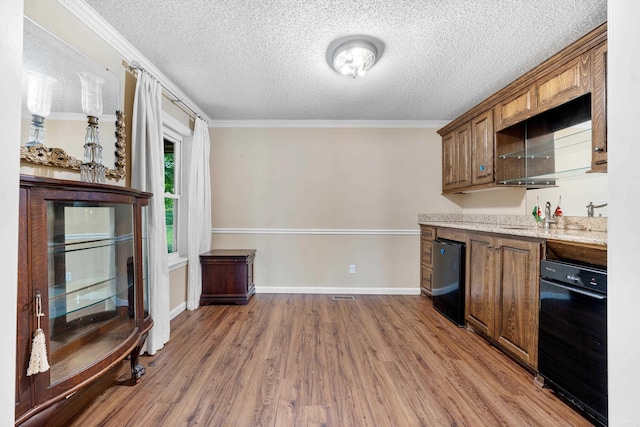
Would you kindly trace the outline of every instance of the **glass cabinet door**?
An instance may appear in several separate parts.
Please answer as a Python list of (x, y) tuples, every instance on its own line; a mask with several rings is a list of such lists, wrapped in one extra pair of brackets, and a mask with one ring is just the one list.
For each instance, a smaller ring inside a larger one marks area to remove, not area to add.
[(47, 201), (48, 247), (48, 281), (50, 345), (50, 382), (54, 384), (74, 374), (92, 363), (101, 359), (133, 333), (136, 327), (134, 281), (134, 259), (135, 251), (133, 206), (129, 204), (85, 202)]

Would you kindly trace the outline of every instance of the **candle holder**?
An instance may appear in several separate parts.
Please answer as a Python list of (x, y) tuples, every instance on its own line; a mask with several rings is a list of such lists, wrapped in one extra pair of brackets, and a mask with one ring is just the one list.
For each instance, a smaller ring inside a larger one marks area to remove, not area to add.
[(102, 163), (102, 148), (99, 136), (99, 118), (102, 114), (102, 87), (104, 80), (102, 77), (87, 73), (82, 72), (78, 74), (81, 80), (82, 94), (82, 107), (83, 111), (87, 116), (88, 122), (85, 137), (83, 161), (80, 167), (81, 176), (80, 177), (81, 181), (87, 182), (106, 183), (106, 171), (105, 167)]
[(30, 126), (29, 139), (26, 143), (26, 147), (34, 147), (43, 145), (45, 140), (45, 130), (44, 121), (51, 111), (52, 93), (53, 85), (58, 81), (47, 75), (33, 71), (27, 71), (27, 78), (28, 85), (27, 92), (27, 107), (32, 116), (32, 121)]

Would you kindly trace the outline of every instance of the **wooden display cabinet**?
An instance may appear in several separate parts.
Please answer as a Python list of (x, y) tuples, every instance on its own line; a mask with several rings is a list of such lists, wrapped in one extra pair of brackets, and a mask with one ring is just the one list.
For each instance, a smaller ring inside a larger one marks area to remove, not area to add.
[(216, 249), (200, 255), (202, 270), (202, 293), (200, 301), (201, 305), (220, 303), (228, 303), (247, 304), (249, 299), (255, 293), (253, 266), (256, 251), (252, 249), (246, 249), (226, 250)]
[[(19, 262), (17, 315), (16, 402), (15, 409), (16, 425), (32, 425), (47, 420), (48, 425), (58, 425), (74, 415), (69, 408), (77, 408), (87, 389), (126, 357), (130, 358), (132, 378), (136, 383), (144, 373), (144, 368), (138, 362), (138, 356), (153, 322), (149, 313), (147, 267), (146, 210), (151, 194), (121, 187), (25, 176), (21, 176), (20, 187)], [(50, 369), (27, 377), (33, 334), (37, 326), (36, 297), (41, 297), (42, 312), (41, 327), (44, 332)]]

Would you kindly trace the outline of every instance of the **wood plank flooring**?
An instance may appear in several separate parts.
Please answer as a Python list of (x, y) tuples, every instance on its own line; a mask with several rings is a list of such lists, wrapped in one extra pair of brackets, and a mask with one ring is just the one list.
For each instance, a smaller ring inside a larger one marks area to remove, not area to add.
[(137, 385), (128, 385), (128, 367), (123, 365), (120, 381), (109, 389), (73, 420), (72, 426), (458, 426), (581, 426), (590, 424), (550, 392), (535, 385), (531, 374), (474, 333), (455, 326), (434, 310), (429, 299), (419, 296), (355, 296), (355, 301), (333, 300), (331, 295), (303, 295), (257, 294), (244, 306), (205, 306), (195, 311), (182, 313), (172, 321), (171, 341), (155, 355), (140, 357), (148, 372)]

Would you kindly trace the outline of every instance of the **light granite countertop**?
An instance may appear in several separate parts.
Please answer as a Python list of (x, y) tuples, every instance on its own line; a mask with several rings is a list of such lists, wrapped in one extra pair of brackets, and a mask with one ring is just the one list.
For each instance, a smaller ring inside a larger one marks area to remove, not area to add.
[(556, 240), (607, 246), (607, 218), (567, 217), (560, 217), (557, 224), (551, 224), (549, 229), (544, 229), (541, 223), (537, 223), (532, 216), (508, 215), (473, 215), (451, 214), (419, 214), (418, 223), (424, 225), (461, 229), (465, 230), (536, 238), (548, 240)]

